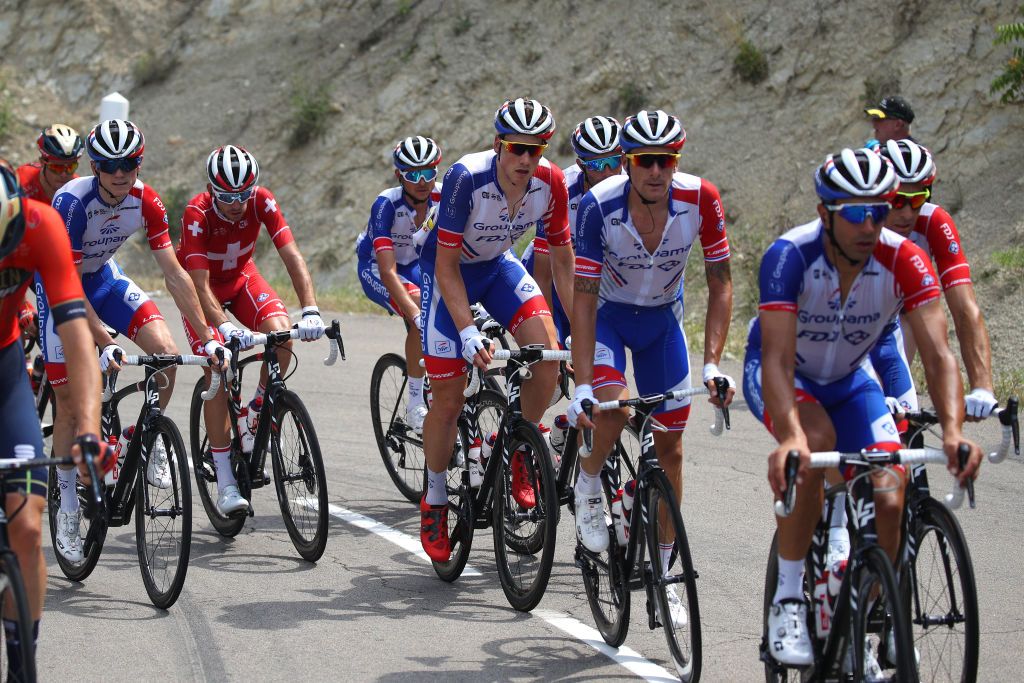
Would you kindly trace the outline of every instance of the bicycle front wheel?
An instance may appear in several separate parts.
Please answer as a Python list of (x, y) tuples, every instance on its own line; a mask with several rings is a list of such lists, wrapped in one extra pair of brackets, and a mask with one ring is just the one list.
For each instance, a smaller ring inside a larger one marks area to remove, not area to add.
[[(766, 683), (798, 683), (804, 680), (803, 670), (797, 668), (789, 668), (779, 662), (773, 657), (770, 645), (771, 635), (768, 631), (768, 620), (778, 582), (778, 534), (776, 530), (771, 543), (766, 569), (763, 598), (761, 658), (764, 664)], [(810, 606), (814, 606), (813, 598), (813, 582), (814, 573), (812, 564), (808, 561), (805, 566), (803, 599)], [(809, 607), (807, 628), (813, 644), (817, 645), (814, 639), (815, 630), (811, 618), (814, 609)]]
[(897, 582), (892, 565), (884, 551), (879, 546), (870, 546), (861, 550), (861, 559), (855, 570), (852, 586), (856, 591), (855, 598), (856, 611), (851, 614), (853, 620), (850, 644), (853, 653), (847, 653), (845, 660), (852, 663), (853, 680), (862, 681), (868, 677), (912, 683), (918, 680), (908, 617), (899, 595)]
[(285, 525), (295, 548), (303, 559), (314, 562), (320, 559), (326, 548), (329, 520), (327, 482), (319, 442), (310, 417), (303, 403), (294, 392), (284, 390), (275, 397), (275, 424), (271, 431), (271, 450), (276, 490)]
[(647, 544), (653, 576), (657, 613), (666, 638), (672, 660), (682, 681), (696, 681), (700, 679), (702, 656), (700, 619), (695, 573), (680, 509), (671, 485), (662, 470), (654, 470), (647, 477)]
[[(170, 484), (165, 489), (149, 481), (148, 466), (140, 464), (136, 488), (136, 538), (140, 568), (147, 593), (155, 606), (166, 609), (173, 605), (179, 596), (185, 581), (190, 553), (192, 518), (191, 485), (188, 473), (186, 450), (178, 428), (170, 418), (160, 415), (155, 418), (144, 436), (149, 445), (147, 451), (149, 459), (153, 459), (161, 446), (166, 456)], [(158, 484), (165, 483), (155, 476)]]
[(405, 421), (407, 401), (407, 374), (405, 360), (397, 354), (389, 353), (380, 357), (372, 371), (370, 393), (370, 407), (375, 438), (385, 466), (391, 479), (401, 494), (410, 501), (418, 504), (422, 493), (425, 471), (425, 459), (422, 448), (422, 440)]
[[(530, 611), (539, 603), (546, 589), (551, 570), (559, 515), (559, 500), (555, 484), (555, 473), (547, 446), (537, 427), (527, 421), (520, 421), (506, 435), (508, 452), (512, 454), (509, 464), (501, 467), (495, 480), (492, 525), (496, 565), (503, 590), (511, 606), (518, 611)], [(491, 457), (502, 457), (496, 451)]]
[(199, 495), (208, 518), (217, 532), (223, 536), (230, 538), (236, 536), (244, 526), (246, 520), (245, 516), (237, 517), (222, 516), (215, 505), (219, 494), (216, 471), (207, 436), (203, 414), (204, 401), (201, 396), (208, 386), (205, 377), (200, 377), (193, 390), (189, 414), (190, 436), (190, 446), (193, 469)]
[[(615, 648), (624, 642), (628, 631), (631, 600), (631, 591), (625, 587), (625, 574), (627, 570), (623, 556), (627, 548), (619, 545), (614, 528), (609, 528), (609, 547), (601, 553), (593, 553), (578, 543), (576, 553), (577, 563), (581, 569), (587, 599), (597, 627), (606, 643)], [(606, 473), (602, 473), (602, 483), (606, 501), (612, 500), (615, 494)], [(606, 509), (606, 519), (611, 519), (610, 511)]]
[(5, 637), (3, 644), (3, 656), (0, 660), (0, 671), (5, 670), (10, 671), (7, 681), (36, 681), (36, 673), (32, 627), (33, 620), (23, 579), (16, 556), (11, 550), (0, 551), (0, 604), (6, 620), (9, 614), (16, 614), (17, 648), (14, 660), (22, 663), (12, 671), (10, 666), (11, 656), (10, 646)]
[(979, 649), (979, 623), (978, 598), (972, 562), (962, 530), (957, 520), (943, 505), (928, 497), (916, 511), (912, 534), (915, 546), (912, 558), (901, 574), (901, 587), (904, 597), (904, 605), (909, 606), (913, 644), (919, 657), (919, 670), (923, 681), (974, 681), (977, 677)]

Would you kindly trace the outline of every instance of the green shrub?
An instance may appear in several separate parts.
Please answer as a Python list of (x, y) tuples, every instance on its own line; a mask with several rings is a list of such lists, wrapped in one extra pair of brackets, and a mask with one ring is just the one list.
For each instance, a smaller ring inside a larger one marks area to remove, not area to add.
[(159, 194), (167, 212), (169, 232), (172, 244), (178, 244), (181, 234), (181, 221), (184, 210), (188, 201), (191, 197), (190, 190), (187, 186), (178, 184), (166, 189)]
[(1016, 246), (1006, 249), (993, 252), (992, 257), (993, 261), (1004, 270), (1009, 270), (1024, 275), (1024, 246)]
[[(1003, 73), (991, 82), (990, 94), (1002, 93), (1000, 98), (1003, 103), (1015, 102), (1024, 100), (1024, 22), (1016, 22), (997, 26), (996, 31), (995, 45), (1014, 43), (1019, 43), (1013, 46), (1011, 54), (1006, 63)], [(1024, 4), (1019, 11), (1024, 15)]]
[(634, 114), (642, 109), (645, 105), (647, 100), (647, 96), (643, 88), (634, 82), (629, 82), (619, 87), (615, 107), (618, 111), (623, 112), (623, 116)]
[(768, 75), (768, 61), (766, 55), (748, 40), (744, 39), (740, 44), (738, 53), (734, 59), (733, 70), (742, 81), (752, 84), (757, 84), (765, 80)]
[(456, 37), (461, 36), (469, 31), (472, 27), (473, 23), (469, 13), (462, 13), (456, 17), (455, 23), (453, 27), (453, 32)]
[(296, 89), (292, 97), (293, 112), (292, 131), (290, 140), (292, 148), (300, 147), (325, 133), (327, 118), (332, 109), (326, 85), (321, 85), (316, 87), (301, 86)]
[(137, 87), (141, 87), (165, 81), (179, 64), (177, 57), (171, 53), (157, 55), (151, 48), (137, 59), (132, 69), (133, 78)]

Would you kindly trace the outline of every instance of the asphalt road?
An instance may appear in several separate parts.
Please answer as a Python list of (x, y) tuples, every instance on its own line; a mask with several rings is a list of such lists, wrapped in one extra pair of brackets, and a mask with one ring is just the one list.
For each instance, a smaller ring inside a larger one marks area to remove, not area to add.
[[(47, 603), (38, 652), (41, 680), (558, 680), (619, 679), (639, 674), (654, 681), (665, 678), (672, 667), (661, 631), (647, 630), (642, 593), (634, 594), (632, 623), (623, 649), (602, 652), (572, 555), (574, 540), (570, 516), (563, 515), (550, 585), (539, 607), (531, 614), (518, 614), (508, 606), (495, 573), (490, 531), (477, 531), (468, 572), (453, 584), (441, 583), (418, 548), (418, 513), (395, 490), (382, 465), (372, 434), (368, 404), (370, 371), (381, 352), (402, 350), (402, 325), (385, 317), (341, 315), (348, 360), (325, 368), (326, 343), (297, 344), (301, 367), (288, 383), (304, 400), (315, 422), (326, 463), (333, 519), (326, 554), (315, 566), (298, 557), (285, 531), (272, 487), (254, 492), (256, 514), (235, 539), (223, 539), (211, 528), (193, 487), (193, 541), (187, 580), (178, 603), (166, 612), (151, 606), (142, 584), (135, 550), (134, 525), (111, 530), (97, 569), (83, 584), (68, 581), (50, 559)], [(696, 569), (704, 640), (704, 681), (751, 681), (763, 676), (758, 654), (765, 559), (774, 525), (764, 466), (772, 439), (739, 402), (734, 409), (734, 430), (717, 440), (702, 426), (713, 418), (709, 405), (699, 402), (687, 431), (684, 512)], [(1012, 459), (999, 466), (986, 466), (978, 483), (978, 509), (957, 513), (970, 541), (981, 602), (981, 680), (1016, 680), (1024, 638), (1024, 606), (1021, 594), (1022, 541), (1020, 492), (1024, 489), (1024, 466)], [(188, 396), (199, 370), (179, 369), (179, 386), (169, 410), (187, 439)], [(990, 423), (970, 431), (991, 446), (997, 425)], [(45, 553), (52, 558), (48, 532), (44, 530)], [(739, 364), (724, 365), (739, 380)], [(160, 308), (170, 312), (174, 305), (162, 298)]]

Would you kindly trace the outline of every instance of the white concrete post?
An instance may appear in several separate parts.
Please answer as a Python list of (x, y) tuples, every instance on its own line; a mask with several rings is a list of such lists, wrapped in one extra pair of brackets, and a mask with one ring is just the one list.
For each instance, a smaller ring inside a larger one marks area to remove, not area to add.
[(119, 93), (114, 92), (102, 98), (99, 114), (99, 122), (112, 119), (128, 119), (129, 111), (129, 101)]

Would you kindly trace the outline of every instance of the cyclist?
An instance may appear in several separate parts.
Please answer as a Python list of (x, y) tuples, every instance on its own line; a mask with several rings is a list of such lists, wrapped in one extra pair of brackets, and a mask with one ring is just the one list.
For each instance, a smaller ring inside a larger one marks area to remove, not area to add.
[(410, 136), (398, 143), (393, 151), (394, 174), (400, 185), (381, 192), (373, 203), (367, 228), (356, 241), (357, 271), (366, 297), (392, 314), (400, 315), (406, 323), (405, 355), (407, 360), (408, 390), (406, 420), (416, 433), (421, 433), (427, 410), (423, 396), (424, 369), (420, 367), (421, 352), (419, 303), (420, 285), (419, 248), (414, 244), (413, 237), (440, 198), (441, 185), (435, 181), (443, 152), (433, 139), (420, 136)]
[[(252, 330), (264, 333), (288, 329), (290, 323), (285, 305), (257, 268), (253, 256), (261, 225), (265, 226), (288, 272), (302, 309), (302, 318), (297, 327), (303, 341), (319, 339), (325, 330), (315, 298), (314, 287), (305, 262), (274, 195), (266, 188), (259, 185), (260, 168), (254, 156), (244, 148), (227, 145), (212, 151), (206, 161), (207, 189), (190, 200), (182, 216), (181, 239), (177, 248), (178, 260), (192, 278), (207, 320), (217, 324), (218, 340), (239, 336), (243, 348), (252, 346)], [(249, 503), (240, 495), (230, 463), (231, 444), (226, 392), (221, 388), (224, 398), (204, 402), (204, 417), (217, 474), (218, 488), (217, 508), (224, 516), (248, 509)], [(243, 417), (247, 422), (241, 431), (243, 451), (251, 451), (267, 381), (267, 370), (263, 367), (256, 392)], [(188, 341), (197, 354), (206, 352), (197, 327), (189, 318), (183, 316)], [(287, 369), (289, 356), (286, 352), (280, 359), (282, 373)], [(225, 308), (242, 324), (241, 329), (228, 319)]]
[[(470, 305), (479, 302), (521, 345), (538, 343), (555, 349), (556, 337), (549, 309), (535, 282), (509, 248), (525, 232), (542, 222), (551, 249), (556, 286), (570, 279), (572, 255), (567, 218), (566, 190), (561, 170), (542, 157), (556, 126), (550, 110), (534, 99), (519, 98), (504, 102), (493, 118), (496, 132), (491, 150), (465, 155), (447, 171), (443, 184), (437, 227), (428, 234), (420, 259), (422, 272), (421, 307), (424, 357), (432, 388), (433, 403), (425, 419), (423, 437), (428, 481), (421, 505), (421, 542), (428, 555), (436, 561), (448, 561), (451, 551), (447, 528), (446, 468), (452, 452), (466, 383), (467, 362), (483, 369), (491, 360), (487, 340), (473, 323)], [(558, 365), (550, 362), (535, 365), (532, 378), (523, 384), (522, 399), (524, 416), (536, 424), (540, 420), (554, 389)], [(522, 456), (517, 453), (512, 456), (513, 496), (524, 508), (537, 505)]]
[[(976, 300), (968, 262), (954, 221), (945, 209), (930, 201), (936, 168), (929, 150), (909, 139), (887, 141), (880, 153), (892, 163), (900, 182), (899, 190), (892, 201), (886, 227), (917, 244), (934, 262), (953, 321), (971, 388), (965, 399), (967, 419), (973, 421), (987, 417), (997, 405), (993, 390), (990, 343), (984, 320)], [(906, 325), (901, 314), (871, 353), (871, 362), (880, 379), (886, 396), (895, 398), (899, 404), (899, 412), (918, 410), (917, 396), (909, 366), (916, 351), (913, 336), (901, 334)]]
[[(577, 211), (583, 195), (593, 186), (604, 179), (621, 173), (621, 158), (622, 150), (619, 144), (620, 123), (612, 117), (593, 116), (580, 123), (571, 134), (571, 142), (577, 157), (575, 163), (563, 169), (568, 196), (568, 218), (571, 236), (576, 224)], [(545, 236), (540, 232), (523, 253), (522, 260), (528, 271), (537, 282), (550, 305), (559, 341), (563, 345), (570, 332), (570, 320), (563, 309), (557, 293), (552, 287), (549, 253)], [(539, 268), (534, 267), (536, 262), (541, 264)]]
[[(41, 132), (37, 139), (40, 156), (38, 161), (18, 167), (17, 172), (18, 181), (25, 196), (49, 204), (57, 190), (70, 180), (78, 176), (74, 174), (83, 151), (83, 143), (77, 131), (69, 126), (62, 124), (54, 124)], [(27, 299), (22, 310), (22, 329), (26, 338), (38, 339), (38, 320), (36, 308)]]
[[(784, 494), (784, 462), (789, 450), (799, 451), (803, 457), (794, 511), (788, 518), (777, 518), (779, 577), (769, 618), (770, 652), (781, 664), (807, 666), (814, 660), (807, 630), (807, 605), (803, 600), (804, 562), (823, 503), (822, 470), (807, 470), (808, 452), (835, 449), (846, 452), (870, 448), (899, 449), (898, 434), (880, 388), (867, 372), (865, 358), (889, 321), (903, 308), (920, 346), (931, 395), (941, 419), (949, 468), (962, 482), (975, 476), (982, 453), (972, 443), (969, 464), (959, 473), (956, 451), (962, 439), (963, 399), (956, 362), (946, 343), (945, 316), (939, 304), (938, 279), (919, 246), (882, 227), (899, 183), (891, 164), (870, 149), (848, 150), (828, 156), (815, 173), (818, 219), (787, 232), (770, 246), (761, 262), (759, 315), (750, 328), (744, 371), (744, 395), (753, 414), (764, 423), (780, 444), (769, 456), (768, 478), (775, 497)], [(897, 550), (905, 472), (876, 474), (875, 508), (879, 541), (892, 558)]]
[[(0, 158), (0, 273), (4, 279), (0, 295), (0, 379), (5, 390), (0, 395), (0, 457), (44, 458), (42, 439), (32, 397), (24, 369), (18, 315), (33, 272), (37, 273), (50, 293), (51, 315), (63, 339), (63, 352), (68, 364), (70, 400), (65, 411), (81, 442), (98, 440), (101, 390), (98, 365), (86, 317), (82, 288), (72, 261), (70, 244), (59, 215), (47, 204), (24, 196), (11, 167)], [(43, 466), (9, 477), (5, 482), (3, 506), (8, 518), (7, 536), (23, 574), (33, 620), (33, 636), (37, 639), (46, 589), (46, 570), (42, 547), (42, 519), (46, 504), (47, 472)], [(9, 672), (20, 671), (16, 621), (4, 620)], [(72, 534), (78, 535), (77, 523)]]
[(889, 140), (911, 139), (911, 125), (915, 117), (914, 111), (909, 104), (902, 96), (892, 95), (882, 98), (876, 106), (864, 109), (871, 121), (875, 137), (865, 143), (868, 148), (878, 152)]
[[(127, 276), (112, 256), (134, 232), (144, 228), (155, 261), (164, 275), (167, 289), (185, 315), (204, 331), (203, 339), (211, 353), (221, 347), (208, 330), (192, 282), (174, 258), (170, 243), (165, 209), (157, 193), (138, 178), (144, 150), (144, 134), (130, 121), (113, 119), (100, 123), (90, 132), (86, 146), (94, 175), (74, 179), (59, 190), (52, 203), (63, 220), (70, 238), (73, 259), (82, 277), (88, 321), (94, 340), (101, 349), (100, 366), (103, 371), (118, 370), (114, 353), (125, 353), (108, 334), (103, 322), (132, 340), (148, 354), (177, 352), (171, 333), (158, 309), (141, 288)], [(54, 391), (57, 409), (52, 438), (56, 452), (67, 452), (73, 432), (70, 417), (71, 397), (60, 338), (55, 332), (55, 321), (46, 303), (45, 284), (37, 278), (36, 291), (40, 314), (41, 340), (48, 376)], [(77, 521), (81, 513), (75, 489), (75, 469), (57, 468), (61, 497), (56, 548), (70, 562), (80, 562), (83, 556)], [(171, 476), (162, 440), (157, 440), (148, 461), (146, 477), (151, 484), (164, 488), (171, 486)], [(174, 374), (168, 371), (166, 385), (160, 389), (160, 406), (164, 409), (171, 396)]]
[[(709, 292), (705, 322), (704, 381), (712, 386), (714, 377), (725, 377), (717, 368), (728, 331), (732, 307), (732, 289), (725, 221), (718, 189), (708, 180), (675, 170), (687, 135), (678, 118), (659, 110), (642, 110), (623, 123), (620, 141), (627, 163), (626, 174), (616, 175), (591, 188), (580, 203), (576, 231), (577, 249), (572, 351), (576, 383), (574, 400), (567, 411), (570, 423), (594, 429), (593, 455), (582, 461), (575, 491), (576, 528), (582, 544), (594, 553), (607, 549), (609, 541), (598, 473), (626, 422), (626, 411), (595, 412), (592, 422), (582, 411), (582, 402), (613, 400), (629, 397), (625, 378), (626, 348), (631, 351), (638, 393), (659, 393), (690, 388), (690, 369), (683, 323), (683, 276), (689, 251), (698, 240), (703, 252)], [(654, 433), (656, 452), (679, 498), (682, 486), (682, 435), (690, 410), (690, 399), (666, 402), (654, 415), (669, 431)], [(663, 564), (668, 571), (673, 542), (662, 543)], [(685, 612), (678, 600), (672, 606), (674, 619), (683, 620)], [(727, 403), (736, 390), (730, 388)]]

